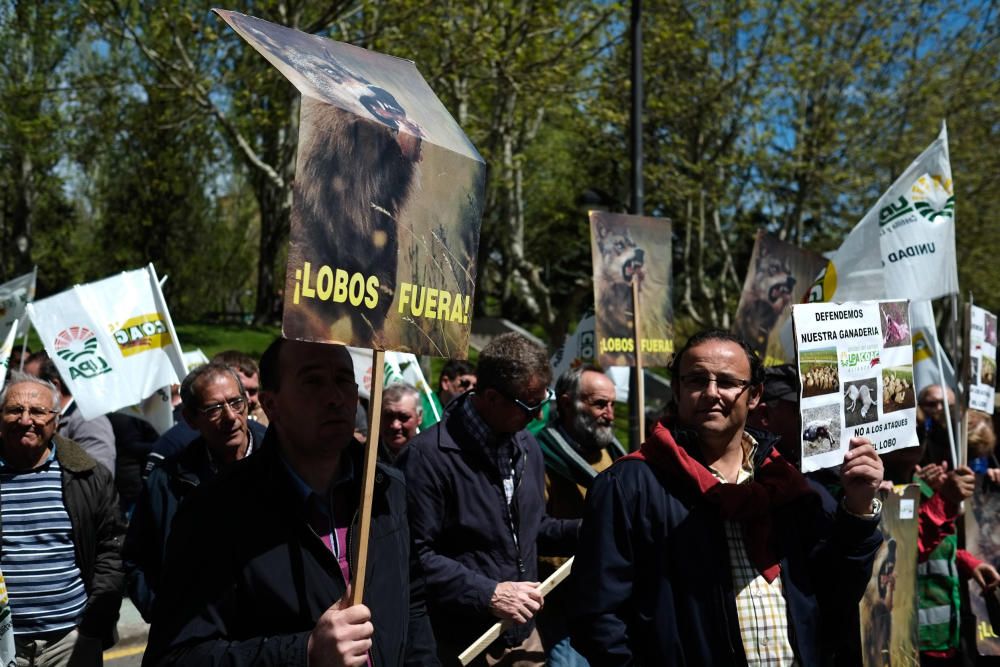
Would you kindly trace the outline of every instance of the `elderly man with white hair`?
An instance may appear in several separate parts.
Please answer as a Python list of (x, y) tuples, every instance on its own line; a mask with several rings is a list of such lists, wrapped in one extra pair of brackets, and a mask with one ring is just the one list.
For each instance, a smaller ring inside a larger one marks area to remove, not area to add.
[(111, 472), (91, 458), (77, 443), (57, 435), (60, 406), (59, 390), (51, 382), (14, 372), (0, 397), (0, 522), (3, 544), (0, 562), (9, 595), (18, 665), (54, 665), (101, 664), (102, 649), (112, 646), (124, 582), (120, 551), (124, 531)]

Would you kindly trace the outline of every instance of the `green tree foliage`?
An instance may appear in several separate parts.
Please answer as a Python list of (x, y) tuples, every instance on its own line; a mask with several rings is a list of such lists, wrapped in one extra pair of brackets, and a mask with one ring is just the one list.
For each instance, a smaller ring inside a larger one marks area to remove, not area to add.
[[(1000, 91), (997, 9), (991, 3), (971, 4), (808, 0), (696, 1), (645, 4), (645, 213), (672, 219), (677, 331), (727, 323), (735, 308), (756, 229), (763, 227), (787, 240), (821, 251), (832, 250), (948, 119), (955, 179), (961, 280), (987, 308), (1000, 309), (1000, 275), (992, 267), (1000, 162), (997, 116)], [(207, 1), (86, 0), (76, 3), (0, 1), (0, 42), (4, 55), (0, 94), (0, 277), (9, 277), (37, 263), (52, 289), (153, 260), (168, 275), (171, 304), (188, 315), (252, 307), (259, 320), (274, 318), (280, 297), (297, 139), (298, 92), (214, 15)], [(490, 165), (476, 296), (477, 313), (506, 316), (557, 341), (590, 304), (592, 291), (586, 204), (626, 211), (629, 202), (628, 117), (628, 4), (589, 1), (431, 0), (308, 2), (304, 0), (242, 0), (235, 9), (286, 25), (414, 60)], [(15, 251), (19, 235), (30, 241), (27, 252)]]

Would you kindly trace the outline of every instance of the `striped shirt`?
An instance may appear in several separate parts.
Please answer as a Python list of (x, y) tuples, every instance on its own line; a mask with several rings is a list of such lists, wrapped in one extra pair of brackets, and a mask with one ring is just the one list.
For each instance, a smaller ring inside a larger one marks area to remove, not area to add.
[[(728, 520), (724, 522), (741, 636), (747, 660), (749, 666), (791, 667), (797, 664), (791, 645), (786, 601), (784, 597), (780, 575), (770, 583), (759, 573), (750, 560), (745, 544), (743, 528), (740, 522)], [(748, 434), (744, 434), (744, 459), (736, 481), (738, 485), (753, 480), (753, 467), (751, 462), (757, 444)], [(721, 473), (709, 467), (710, 472), (723, 483), (727, 481)]]
[(0, 520), (2, 524), (2, 552), (0, 564), (8, 590), (15, 635), (26, 636), (75, 628), (87, 602), (87, 594), (75, 559), (71, 522), (63, 501), (60, 467), (53, 453), (45, 464), (30, 471), (13, 471), (5, 467), (0, 469)]

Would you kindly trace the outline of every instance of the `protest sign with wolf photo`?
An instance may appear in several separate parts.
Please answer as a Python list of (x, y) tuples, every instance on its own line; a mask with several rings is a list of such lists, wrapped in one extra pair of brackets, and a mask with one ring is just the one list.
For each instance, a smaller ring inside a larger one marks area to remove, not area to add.
[(745, 339), (769, 366), (793, 362), (794, 350), (785, 350), (780, 338), (780, 332), (790, 316), (789, 306), (803, 300), (817, 274), (826, 266), (827, 260), (816, 253), (782, 241), (762, 230), (758, 230), (735, 318), (733, 330)]
[(898, 485), (890, 492), (881, 492), (883, 504), (880, 519), (880, 527), (884, 540), (875, 557), (870, 581), (860, 604), (860, 620), (862, 644), (862, 664), (866, 667), (918, 667), (919, 657), (916, 581), (918, 528), (919, 485)]
[[(966, 549), (974, 556), (1000, 569), (1000, 487), (987, 481), (983, 475), (977, 475), (975, 492), (965, 513), (965, 527)], [(990, 593), (991, 599), (984, 596), (978, 584), (970, 578), (968, 591), (971, 609), (976, 621), (976, 643), (979, 654), (985, 656), (1000, 656), (1000, 603), (996, 591)]]
[(634, 366), (633, 281), (637, 281), (640, 307), (639, 328), (643, 365), (647, 367), (664, 367), (669, 365), (674, 349), (670, 283), (671, 269), (671, 225), (669, 220), (596, 211), (590, 211), (590, 218), (595, 300), (596, 332), (599, 361), (602, 366)]
[(284, 299), (283, 334), (289, 338), (463, 358), (467, 355), (485, 177), (485, 162), (411, 62), (298, 31), (234, 12), (218, 10), (218, 14), (302, 92), (297, 160)]
[[(917, 445), (916, 410), (913, 388), (913, 355), (909, 332), (908, 301), (859, 301), (840, 304), (828, 303), (797, 304), (791, 307), (795, 349), (802, 387), (800, 405), (803, 429), (802, 442), (803, 447), (802, 470), (806, 472), (839, 465), (852, 437), (866, 437), (880, 453)], [(840, 441), (832, 442), (834, 433), (838, 434)]]

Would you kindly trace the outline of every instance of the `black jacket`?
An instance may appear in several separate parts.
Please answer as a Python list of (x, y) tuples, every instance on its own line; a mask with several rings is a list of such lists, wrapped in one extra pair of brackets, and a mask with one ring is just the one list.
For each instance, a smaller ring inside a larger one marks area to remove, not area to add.
[(60, 465), (64, 505), (70, 518), (75, 557), (88, 598), (77, 630), (84, 635), (100, 639), (105, 649), (117, 642), (116, 628), (124, 585), (124, 577), (120, 553), (125, 527), (120, 514), (117, 495), (111, 473), (87, 454), (78, 444), (55, 434), (56, 458)]
[[(411, 439), (397, 463), (406, 473), (409, 509), (414, 545), (427, 579), (428, 605), (436, 635), (454, 645), (468, 645), (498, 620), (489, 612), (489, 603), (497, 583), (505, 581), (537, 581), (537, 552), (549, 555), (571, 555), (575, 549), (579, 520), (554, 520), (545, 514), (543, 454), (533, 436), (523, 430), (514, 435), (516, 487), (509, 518), (500, 474), (481, 442), (475, 441), (465, 427), (459, 406), (469, 395), (455, 400), (441, 422)], [(529, 635), (534, 622), (513, 627), (502, 638), (508, 645), (516, 645)], [(512, 519), (518, 538), (516, 545), (508, 526)]]
[(135, 508), (124, 543), (123, 555), (128, 595), (144, 620), (150, 622), (154, 599), (166, 553), (166, 545), (171, 525), (179, 505), (190, 492), (203, 482), (215, 477), (216, 473), (211, 465), (206, 444), (203, 438), (199, 437), (179, 453), (153, 469), (146, 481)]
[[(162, 582), (158, 590), (144, 665), (203, 665), (304, 667), (307, 663), (307, 639), (320, 615), (344, 595), (345, 587), (336, 559), (307, 523), (304, 505), (280, 456), (275, 433), (270, 429), (260, 451), (225, 468), (216, 478), (197, 487), (180, 506), (169, 537)], [(421, 581), (410, 573), (410, 544), (403, 479), (399, 472), (379, 465), (376, 474), (364, 603), (371, 609), (374, 628), (372, 658), (378, 667), (437, 664), (434, 641), (423, 603)], [(360, 498), (361, 447), (352, 447), (348, 452), (354, 463), (356, 488)], [(347, 541), (357, 538), (357, 513)]]
[[(676, 496), (661, 473), (643, 460), (622, 459), (597, 477), (588, 495), (579, 551), (569, 582), (576, 601), (571, 622), (573, 644), (594, 666), (623, 665), (669, 666), (673, 665), (726, 666), (746, 664), (738, 622), (724, 525), (717, 508), (699, 498)], [(882, 540), (877, 519), (857, 518), (844, 511), (821, 486), (809, 481), (815, 492), (776, 510), (772, 523), (791, 629), (791, 642), (801, 665), (820, 665), (824, 648), (834, 645), (850, 606), (856, 607), (869, 581), (873, 559)], [(759, 444), (754, 466), (760, 466), (775, 437), (754, 431)], [(690, 442), (691, 434), (673, 433), (678, 443)]]

